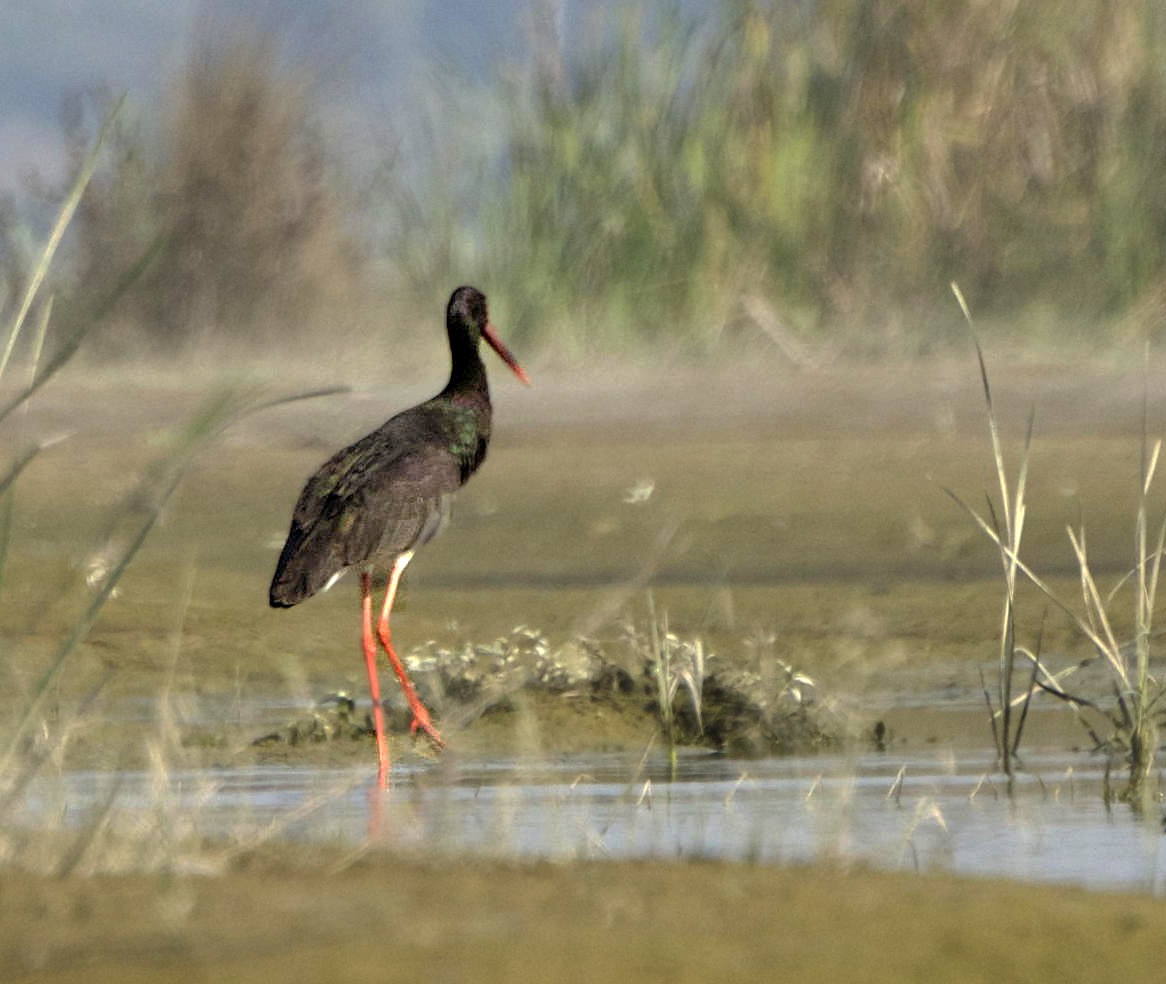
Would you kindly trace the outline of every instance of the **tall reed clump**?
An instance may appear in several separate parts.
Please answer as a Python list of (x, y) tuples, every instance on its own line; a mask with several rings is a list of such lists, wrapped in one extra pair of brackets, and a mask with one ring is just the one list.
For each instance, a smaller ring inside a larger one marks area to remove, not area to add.
[[(106, 521), (101, 564), (87, 579), (89, 594), (82, 608), (63, 633), (37, 679), (31, 684), (16, 715), (0, 729), (0, 864), (31, 857), (28, 848), (37, 835), (9, 822), (25, 802), (27, 789), (66, 739), (50, 724), (45, 709), (64, 674), (156, 524), (195, 455), (243, 415), (293, 400), (335, 391), (331, 390), (268, 400), (229, 390), (212, 395), (192, 418), (163, 455), (141, 473)], [(84, 339), (101, 323), (158, 253), (153, 243), (130, 266), (114, 275), (112, 284), (92, 285), (96, 301), (81, 315), (61, 325), (54, 324), (54, 295), (44, 296), (48, 273), (67, 229), (82, 200), (121, 107), (120, 99), (106, 117), (94, 144), (79, 161), (78, 170), (44, 244), (26, 275), (20, 278), (25, 287), (0, 343), (0, 386), (12, 393), (0, 399), (0, 426), (10, 426), (15, 415), (73, 358)], [(48, 867), (56, 873), (67, 873), (92, 856), (95, 843), (102, 842), (117, 799), (116, 783), (94, 821), (78, 830), (70, 829), (60, 851), (49, 850)], [(10, 559), (13, 504), (21, 473), (55, 441), (47, 441), (18, 450), (0, 476), (0, 592)], [(120, 855), (140, 864), (147, 856), (159, 864), (166, 864), (164, 845), (171, 842), (171, 833), (164, 823), (151, 828), (159, 840), (147, 850), (122, 850)], [(28, 352), (28, 380), (8, 382), (16, 375), (17, 351)], [(32, 324), (34, 337), (22, 347), (20, 338)], [(17, 416), (17, 440), (22, 440)]]
[[(988, 521), (969, 508), (959, 497), (949, 490), (948, 494), (986, 530), (998, 548), (1004, 592), (1001, 617), (1000, 642), (995, 700), (986, 688), (985, 693), (989, 708), (993, 739), (1001, 770), (1011, 779), (1014, 774), (1014, 762), (1023, 732), (1024, 714), (1015, 719), (1014, 685), (1017, 655), (1022, 652), (1017, 642), (1016, 609), (1017, 574), (1020, 569), (1019, 556), (1027, 508), (1025, 495), (1034, 419), (1034, 413), (1029, 414), (1022, 453), (1015, 485), (1010, 485), (1001, 437), (992, 396), (990, 381), (979, 342), (973, 333), (986, 407), (987, 419), (999, 492), (999, 510), (987, 496)], [(952, 288), (971, 326), (971, 315), (961, 291), (953, 282)], [(1033, 693), (1031, 678), (1022, 699), (1025, 712)]]
[[(1163, 552), (1166, 542), (1166, 519), (1151, 533), (1150, 497), (1161, 451), (1161, 440), (1150, 442), (1144, 413), (1134, 529), (1134, 560), (1132, 568), (1107, 592), (1100, 587), (1089, 562), (1084, 524), (1066, 529), (1079, 576), (1081, 603), (1070, 603), (1019, 557), (1026, 507), (1025, 491), (1033, 422), (1030, 416), (1016, 485), (1009, 485), (987, 371), (978, 339), (976, 343), (1001, 500), (999, 511), (989, 496), (986, 517), (950, 490), (945, 490), (998, 549), (1001, 562), (1004, 593), (996, 703), (989, 699), (993, 733), (1002, 770), (1012, 778), (1028, 703), (1037, 689), (1073, 706), (1100, 751), (1123, 756), (1129, 773), (1120, 797), (1143, 809), (1150, 800), (1160, 720), (1166, 707), (1166, 688), (1150, 671), (1154, 616)], [(1067, 615), (1107, 670), (1113, 691), (1112, 701), (1071, 692), (1064, 684), (1072, 670), (1052, 673), (1036, 652), (1017, 643), (1016, 594), (1018, 574), (1035, 586), (1053, 605)], [(1126, 641), (1118, 634), (1117, 595), (1132, 584), (1132, 640)], [(952, 288), (975, 338), (971, 313), (957, 284)], [(1023, 691), (1016, 685), (1019, 658), (1027, 678)], [(1012, 717), (1017, 706), (1022, 708), (1019, 718)]]
[[(53, 296), (41, 300), (46, 278), (68, 226), (97, 167), (102, 146), (114, 123), (123, 103), (120, 99), (109, 113), (93, 146), (80, 162), (78, 171), (46, 240), (24, 282), (24, 291), (7, 328), (0, 357), (0, 383), (5, 382), (12, 366), (12, 356), (39, 300), (29, 379), (0, 404), (0, 424), (22, 406), (72, 358), (86, 335), (114, 305), (144, 267), (144, 260), (132, 266), (85, 318), (59, 331), (53, 352), (42, 358), (53, 309)], [(33, 776), (41, 760), (36, 752), (25, 757), (25, 767), (17, 770), (14, 765), (39, 717), (43, 703), (73, 652), (84, 638), (156, 519), (156, 513), (139, 531), (110, 569), (93, 599), (62, 642), (39, 681), (32, 688), (21, 714), (0, 742), (0, 775), (5, 778), (4, 800), (10, 800), (14, 791)], [(5, 535), (0, 545), (0, 570), (7, 565), (14, 486), (20, 474), (48, 445), (33, 445), (18, 453), (0, 482), (5, 521)]]

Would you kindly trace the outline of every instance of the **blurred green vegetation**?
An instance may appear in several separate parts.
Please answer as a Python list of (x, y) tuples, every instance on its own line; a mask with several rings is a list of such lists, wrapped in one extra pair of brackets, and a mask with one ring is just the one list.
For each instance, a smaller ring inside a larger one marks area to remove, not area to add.
[[(300, 334), (426, 317), (456, 283), (478, 282), (504, 313), (509, 339), (566, 359), (605, 353), (694, 354), (774, 343), (788, 355), (900, 356), (941, 347), (961, 329), (947, 284), (956, 279), (981, 319), (1023, 342), (1111, 341), (1157, 336), (1166, 320), (1166, 12), (1153, 0), (1027, 4), (1009, 0), (820, 0), (814, 3), (725, 0), (699, 10), (630, 7), (568, 50), (546, 18), (532, 19), (529, 65), (507, 67), (485, 92), (445, 76), (431, 109), (434, 121), (402, 151), (414, 167), (390, 159), (372, 181), (346, 171), (343, 150), (324, 141), (312, 89), (258, 34), (196, 44), (153, 144), (125, 124), (109, 140), (109, 159), (81, 209), (73, 251), (75, 284), (100, 282), (161, 230), (168, 245), (123, 307), (120, 330), (107, 333), (111, 352), (144, 340), (168, 349), (219, 337), (269, 344)], [(10, 202), (0, 202), (0, 283), (16, 294), (21, 235)], [(84, 146), (84, 112), (76, 111), (65, 129), (72, 146)]]

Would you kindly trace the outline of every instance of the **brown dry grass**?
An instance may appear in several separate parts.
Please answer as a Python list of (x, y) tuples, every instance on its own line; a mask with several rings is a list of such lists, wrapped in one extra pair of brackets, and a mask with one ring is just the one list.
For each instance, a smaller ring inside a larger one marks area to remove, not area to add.
[(8, 872), (0, 896), (0, 974), (7, 982), (266, 981), (304, 980), (489, 982), (518, 980), (668, 982), (791, 980), (801, 981), (944, 982), (1151, 979), (1159, 970), (1166, 904), (1146, 897), (933, 876), (896, 875), (820, 867), (783, 869), (713, 863), (542, 864), (520, 865), (479, 862), (425, 863), (373, 852), (348, 866), (342, 857), (281, 850), (279, 855), (245, 858), (231, 874), (210, 878), (110, 877), (56, 881)]

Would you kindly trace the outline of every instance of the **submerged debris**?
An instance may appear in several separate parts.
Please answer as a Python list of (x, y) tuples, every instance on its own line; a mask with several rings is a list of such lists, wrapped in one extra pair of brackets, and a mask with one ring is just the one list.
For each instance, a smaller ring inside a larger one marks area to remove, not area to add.
[(788, 754), (816, 750), (836, 743), (841, 738), (840, 729), (831, 726), (832, 716), (815, 701), (813, 682), (782, 663), (778, 667), (785, 671), (785, 681), (775, 680), (757, 672), (726, 667), (709, 676), (704, 683), (705, 711), (705, 733), (713, 743), (736, 755)]
[(319, 700), (308, 715), (289, 724), (285, 728), (262, 735), (253, 741), (253, 745), (262, 746), (286, 743), (294, 747), (301, 744), (318, 743), (342, 739), (362, 739), (372, 733), (372, 725), (368, 714), (358, 715), (355, 702), (346, 692), (337, 692)]

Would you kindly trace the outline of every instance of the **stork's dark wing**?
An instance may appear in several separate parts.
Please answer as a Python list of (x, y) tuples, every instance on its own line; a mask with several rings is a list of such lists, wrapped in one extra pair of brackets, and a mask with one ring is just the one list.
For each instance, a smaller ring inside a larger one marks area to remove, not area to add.
[(295, 507), (291, 527), (270, 588), (270, 604), (288, 608), (318, 592), (338, 572), (381, 558), (384, 563), (435, 536), (445, 524), (452, 495), (463, 482), (463, 464), (451, 448), (441, 419), (432, 419), (419, 407), (391, 419), (386, 425), (333, 456), (309, 479)]

